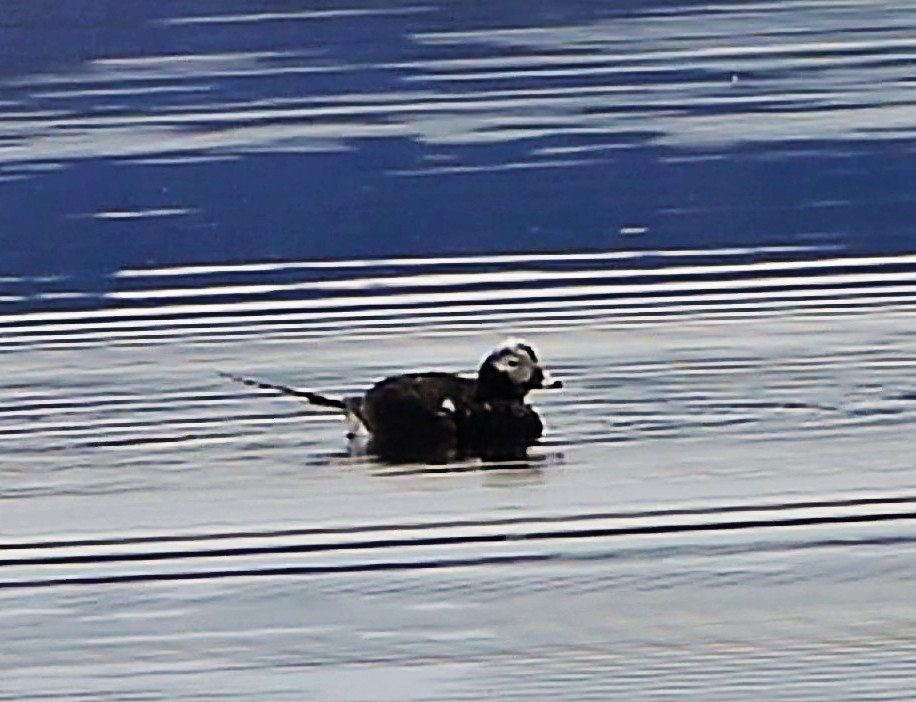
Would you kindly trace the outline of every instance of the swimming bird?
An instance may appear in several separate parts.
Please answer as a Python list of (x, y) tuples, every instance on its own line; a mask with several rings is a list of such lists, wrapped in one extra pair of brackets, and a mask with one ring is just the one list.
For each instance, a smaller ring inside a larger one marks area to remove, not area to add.
[(344, 411), (349, 425), (348, 438), (353, 439), (363, 431), (369, 434), (367, 449), (382, 459), (394, 462), (413, 461), (441, 462), (457, 458), (475, 456), (490, 460), (523, 459), (528, 448), (541, 438), (544, 428), (539, 413), (524, 401), (530, 390), (562, 388), (562, 382), (554, 380), (541, 363), (533, 346), (522, 340), (509, 338), (484, 357), (475, 378), (439, 371), (414, 372), (388, 377), (376, 383), (362, 396), (332, 398), (313, 392), (223, 373), (225, 377), (247, 385), (305, 399), (308, 403)]

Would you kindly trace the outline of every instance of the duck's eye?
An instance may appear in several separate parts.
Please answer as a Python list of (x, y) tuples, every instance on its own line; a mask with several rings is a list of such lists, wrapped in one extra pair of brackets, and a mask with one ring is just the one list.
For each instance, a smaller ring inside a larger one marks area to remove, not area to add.
[(511, 368), (515, 368), (519, 366), (519, 361), (515, 359), (508, 359), (506, 363), (507, 366)]

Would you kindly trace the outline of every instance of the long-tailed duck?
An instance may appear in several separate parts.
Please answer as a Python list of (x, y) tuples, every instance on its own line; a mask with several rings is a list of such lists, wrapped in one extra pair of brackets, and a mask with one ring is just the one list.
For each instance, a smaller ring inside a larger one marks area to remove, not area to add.
[(368, 450), (384, 460), (397, 461), (423, 460), (437, 462), (465, 456), (476, 456), (489, 460), (519, 459), (525, 456), (527, 448), (538, 441), (544, 432), (540, 415), (524, 400), (531, 390), (561, 388), (563, 383), (551, 379), (532, 346), (519, 339), (508, 339), (483, 359), (476, 378), (435, 371), (409, 373), (389, 377), (375, 384), (362, 396), (331, 398), (312, 392), (227, 374), (222, 375), (247, 385), (305, 399), (311, 404), (342, 410), (346, 415), (350, 428), (348, 438), (353, 439), (362, 429), (369, 433)]

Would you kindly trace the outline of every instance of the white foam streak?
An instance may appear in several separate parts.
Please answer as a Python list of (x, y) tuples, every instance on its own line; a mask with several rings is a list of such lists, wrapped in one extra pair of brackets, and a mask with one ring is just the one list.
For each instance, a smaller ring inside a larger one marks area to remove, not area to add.
[[(554, 68), (535, 67), (483, 72), (444, 72), (405, 77), (406, 81), (427, 82), (454, 82), (458, 83), (540, 78), (580, 78), (588, 77), (655, 74), (662, 70), (672, 73), (688, 70), (718, 68), (735, 71), (775, 69), (777, 64), (769, 65), (750, 56), (744, 59), (737, 57), (731, 59), (729, 64), (724, 66), (710, 58), (693, 58), (676, 65), (659, 66), (652, 64), (635, 64), (620, 66), (611, 61), (607, 65)], [(796, 70), (852, 68), (864, 69), (871, 61), (858, 56), (846, 57), (801, 57), (787, 58), (777, 63), (780, 70)], [(902, 54), (896, 58), (902, 62), (911, 59), (910, 54)]]
[[(892, 56), (890, 49), (916, 49), (916, 38), (871, 38), (866, 40), (798, 42), (700, 47), (693, 47), (689, 49), (644, 51), (628, 53), (600, 53), (565, 55), (520, 55), (464, 59), (446, 59), (404, 64), (399, 66), (421, 68), (428, 70), (475, 69), (487, 69), (497, 67), (521, 68), (527, 64), (542, 66), (570, 65), (575, 66), (592, 65), (604, 61), (611, 67), (618, 67), (622, 63), (633, 63), (646, 64), (671, 62), (682, 65), (682, 61), (708, 58), (719, 59), (729, 59), (742, 57), (785, 56), (794, 58), (807, 54), (839, 54), (866, 51), (881, 52), (882, 57)], [(492, 74), (488, 72), (479, 75), (486, 78)], [(911, 56), (908, 52), (900, 57)]]
[(399, 257), (390, 258), (294, 261), (169, 267), (165, 268), (142, 268), (124, 269), (116, 273), (114, 277), (148, 277), (187, 276), (209, 274), (263, 272), (303, 269), (345, 269), (390, 266), (409, 267), (418, 266), (500, 264), (546, 262), (622, 260), (655, 257), (667, 258), (692, 257), (731, 257), (735, 256), (814, 252), (831, 250), (835, 247), (809, 245), (805, 246), (737, 247), (713, 249), (687, 249), (599, 252), (495, 254), (479, 256), (455, 256)]
[(524, 170), (562, 168), (567, 168), (597, 163), (597, 161), (590, 159), (554, 159), (552, 160), (540, 160), (520, 162), (508, 162), (477, 166), (447, 166), (425, 167), (413, 169), (398, 169), (389, 171), (389, 175), (406, 177), (411, 176), (427, 176), (508, 172)]
[(97, 219), (108, 220), (130, 220), (181, 216), (189, 214), (194, 210), (183, 208), (152, 208), (143, 210), (117, 210), (101, 211), (94, 213), (93, 217)]
[(310, 10), (240, 14), (212, 15), (166, 18), (159, 23), (170, 26), (193, 25), (211, 25), (306, 20), (322, 20), (374, 16), (394, 16), (414, 14), (429, 10), (425, 6), (371, 9), (367, 8), (345, 8), (330, 10)]
[[(401, 288), (439, 288), (514, 283), (528, 283), (649, 277), (679, 277), (715, 274), (719, 275), (814, 270), (835, 267), (870, 267), (890, 263), (888, 256), (851, 258), (823, 259), (815, 261), (792, 261), (729, 265), (682, 266), (659, 269), (653, 268), (613, 270), (560, 271), (527, 270), (498, 272), (425, 274), (408, 276), (392, 276), (342, 280), (269, 285), (227, 286), (204, 288), (153, 289), (113, 292), (108, 295), (114, 299), (168, 299), (204, 296), (237, 295), (262, 295), (281, 292), (319, 290), (363, 290)], [(896, 264), (916, 264), (916, 255), (894, 257), (890, 260)], [(874, 281), (883, 280), (887, 273), (875, 273)], [(707, 287), (707, 282), (696, 282), (695, 287)], [(640, 291), (639, 286), (633, 285), (634, 291)]]
[(803, 296), (799, 299), (762, 299), (755, 301), (737, 301), (732, 297), (726, 297), (717, 304), (695, 303), (689, 298), (681, 298), (681, 302), (663, 307), (651, 306), (602, 305), (578, 310), (543, 311), (534, 318), (521, 314), (522, 310), (484, 312), (488, 307), (481, 307), (479, 314), (429, 314), (428, 310), (376, 319), (342, 319), (280, 324), (258, 322), (230, 327), (193, 326), (145, 329), (118, 329), (90, 331), (86, 333), (62, 334), (59, 329), (49, 328), (51, 333), (16, 335), (0, 346), (16, 347), (28, 344), (45, 344), (58, 342), (62, 344), (124, 342), (139, 344), (150, 342), (196, 341), (225, 342), (246, 338), (286, 339), (397, 333), (432, 333), (448, 329), (463, 329), (468, 331), (488, 325), (495, 329), (526, 327), (535, 329), (553, 327), (573, 328), (586, 326), (655, 323), (666, 320), (677, 323), (686, 318), (739, 318), (779, 313), (856, 310), (892, 305), (900, 309), (916, 305), (916, 287), (910, 287), (910, 295), (870, 295), (865, 297), (834, 299), (836, 290), (811, 291), (820, 294)]
[[(243, 302), (175, 305), (152, 310), (148, 308), (125, 308), (79, 312), (40, 312), (0, 317), (0, 322), (87, 320), (109, 318), (135, 318), (168, 317), (184, 315), (204, 315), (228, 312), (257, 312), (275, 310), (322, 310), (353, 307), (378, 308), (418, 305), (433, 305), (472, 301), (483, 302), (504, 300), (509, 292), (505, 290), (391, 294), (377, 296), (344, 296), (311, 300)], [(663, 292), (685, 292), (698, 289), (694, 281), (633, 285), (596, 285), (568, 286), (537, 290), (525, 290), (523, 296), (530, 300), (558, 298), (569, 300), (601, 295), (640, 294)], [(811, 279), (803, 276), (759, 279), (752, 281), (744, 280), (708, 281), (703, 283), (703, 290), (730, 290), (760, 287), (788, 287), (810, 285)], [(834, 285), (859, 285), (882, 282), (916, 280), (916, 272), (881, 274), (849, 274), (823, 277), (819, 282)]]

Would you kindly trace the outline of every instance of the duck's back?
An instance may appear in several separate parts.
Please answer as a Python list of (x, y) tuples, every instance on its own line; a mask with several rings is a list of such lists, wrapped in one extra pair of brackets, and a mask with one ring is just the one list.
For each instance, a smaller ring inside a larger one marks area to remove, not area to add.
[(410, 440), (435, 442), (448, 441), (454, 442), (456, 435), (455, 416), (465, 414), (473, 404), (476, 382), (472, 379), (442, 372), (426, 372), (393, 376), (379, 382), (367, 392), (362, 402), (361, 417), (367, 428), (376, 437), (402, 437)]

